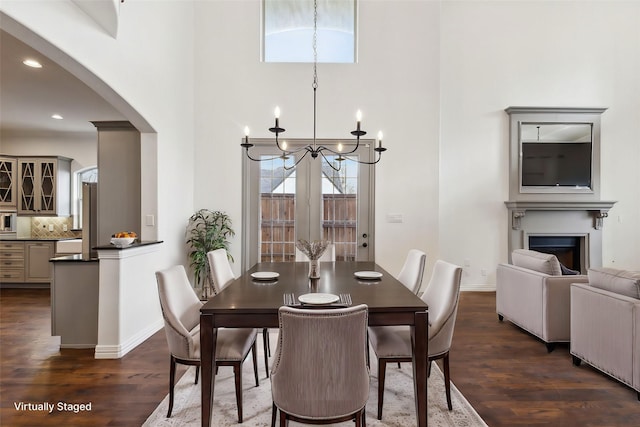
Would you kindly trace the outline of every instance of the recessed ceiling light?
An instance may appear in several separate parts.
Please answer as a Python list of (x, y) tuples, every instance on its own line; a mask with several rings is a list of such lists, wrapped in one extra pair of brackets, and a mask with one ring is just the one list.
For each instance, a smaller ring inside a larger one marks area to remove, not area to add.
[(32, 59), (25, 59), (23, 62), (23, 64), (33, 68), (42, 68), (42, 67), (41, 63), (36, 60)]
[(64, 118), (59, 114), (53, 114), (51, 117), (54, 119), (58, 120), (62, 120)]

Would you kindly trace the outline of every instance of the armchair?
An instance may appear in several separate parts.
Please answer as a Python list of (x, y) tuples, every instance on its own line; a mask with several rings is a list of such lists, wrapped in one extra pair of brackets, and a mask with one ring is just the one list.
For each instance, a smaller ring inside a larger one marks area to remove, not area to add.
[(553, 350), (557, 342), (570, 342), (570, 287), (572, 283), (584, 283), (588, 280), (586, 275), (562, 275), (560, 264), (555, 256), (530, 250), (519, 249), (512, 252), (512, 264), (499, 264), (497, 270), (496, 293), (496, 309), (500, 322), (505, 318), (545, 342), (549, 353)]
[(589, 284), (571, 284), (571, 352), (574, 366), (579, 366), (583, 360), (597, 369), (634, 389), (637, 393), (638, 400), (640, 400), (640, 272), (635, 272), (606, 268), (590, 269), (588, 273)]

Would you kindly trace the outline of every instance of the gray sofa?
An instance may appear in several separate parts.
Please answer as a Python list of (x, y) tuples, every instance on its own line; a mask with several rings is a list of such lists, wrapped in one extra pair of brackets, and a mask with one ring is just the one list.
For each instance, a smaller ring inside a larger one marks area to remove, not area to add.
[(496, 292), (496, 309), (500, 322), (505, 318), (513, 323), (544, 341), (550, 353), (554, 348), (556, 342), (570, 342), (570, 289), (572, 283), (581, 282), (587, 282), (587, 275), (562, 275), (562, 270), (560, 264), (554, 255), (529, 250), (520, 249), (512, 251), (511, 264), (500, 264), (497, 269)]
[(589, 284), (571, 284), (571, 352), (574, 365), (579, 366), (582, 360), (599, 370), (636, 390), (638, 399), (640, 401), (640, 272), (625, 271), (608, 268), (601, 268), (588, 270)]

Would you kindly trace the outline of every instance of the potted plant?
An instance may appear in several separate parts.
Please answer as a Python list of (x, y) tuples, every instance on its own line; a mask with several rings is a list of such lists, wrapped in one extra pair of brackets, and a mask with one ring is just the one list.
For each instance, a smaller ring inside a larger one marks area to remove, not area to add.
[(209, 295), (215, 294), (211, 285), (209, 264), (207, 258), (208, 251), (224, 248), (227, 252), (229, 259), (234, 260), (228, 252), (229, 246), (228, 237), (236, 235), (232, 227), (231, 218), (225, 213), (218, 211), (213, 211), (206, 209), (200, 209), (190, 217), (187, 229), (187, 238), (186, 242), (189, 247), (189, 255), (190, 265), (194, 273), (194, 287), (202, 290), (202, 299), (208, 299)]

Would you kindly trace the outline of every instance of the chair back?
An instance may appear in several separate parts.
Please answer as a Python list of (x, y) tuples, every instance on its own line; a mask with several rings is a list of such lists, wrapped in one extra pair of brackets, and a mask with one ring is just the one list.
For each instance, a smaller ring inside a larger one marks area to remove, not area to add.
[(328, 419), (351, 415), (364, 407), (368, 399), (369, 389), (369, 374), (366, 362), (366, 331), (368, 319), (368, 307), (363, 304), (351, 307), (336, 309), (298, 309), (284, 306), (279, 309), (279, 334), (278, 345), (273, 363), (271, 380), (273, 401), (276, 406), (287, 413), (301, 418)]
[[(333, 262), (336, 260), (335, 249), (335, 245), (332, 243), (328, 244), (326, 249), (318, 261), (322, 262)], [(296, 247), (296, 261), (308, 261), (308, 257), (301, 251)]]
[(422, 282), (424, 273), (426, 258), (426, 253), (416, 249), (411, 249), (408, 253), (403, 266), (397, 278), (402, 283), (416, 295), (420, 289)]
[(429, 283), (421, 299), (429, 305), (429, 356), (436, 356), (448, 352), (451, 346), (459, 299), (459, 295), (462, 272), (462, 268), (456, 265), (441, 260), (437, 260)]
[(228, 259), (227, 251), (222, 248), (208, 252), (207, 256), (214, 288), (216, 294), (223, 290), (228, 284), (235, 280), (235, 277)]
[(191, 360), (199, 360), (199, 328), (201, 303), (189, 282), (185, 269), (181, 264), (156, 273), (159, 298), (165, 325), (165, 331), (170, 352), (177, 358)]

